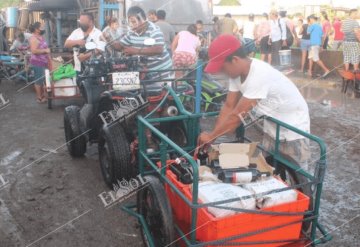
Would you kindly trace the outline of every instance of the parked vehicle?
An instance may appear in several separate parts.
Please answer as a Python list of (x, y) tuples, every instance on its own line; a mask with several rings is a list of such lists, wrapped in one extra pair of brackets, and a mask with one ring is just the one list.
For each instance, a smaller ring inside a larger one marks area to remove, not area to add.
[[(164, 86), (146, 77), (146, 72), (139, 72), (140, 64), (146, 62), (146, 58), (138, 56), (115, 58), (103, 56), (99, 58), (94, 57), (85, 63), (85, 70), (78, 78), (77, 82), (81, 93), (85, 99), (85, 105), (81, 108), (77, 106), (68, 106), (65, 110), (64, 117), (65, 135), (69, 152), (74, 157), (80, 157), (85, 154), (87, 143), (98, 143), (100, 167), (106, 184), (110, 187), (119, 179), (125, 178), (127, 179), (137, 174), (137, 156), (138, 144), (136, 122), (136, 116), (140, 114), (144, 116), (174, 116), (179, 113), (173, 102), (173, 97), (169, 96)], [(170, 137), (179, 145), (185, 145), (187, 140), (185, 128), (181, 120), (170, 126), (166, 124), (157, 126), (161, 131)], [(194, 91), (191, 85), (183, 83), (176, 83), (176, 91), (183, 95), (193, 95)], [(158, 147), (158, 141), (153, 137), (147, 134), (147, 141), (152, 147), (151, 151), (155, 151)], [(164, 102), (161, 107), (157, 107), (160, 102)], [(88, 45), (88, 49), (94, 48)]]

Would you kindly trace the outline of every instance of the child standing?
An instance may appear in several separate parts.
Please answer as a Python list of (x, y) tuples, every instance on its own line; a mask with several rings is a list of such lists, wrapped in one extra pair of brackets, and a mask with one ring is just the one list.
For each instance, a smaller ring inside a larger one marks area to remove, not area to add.
[(318, 18), (313, 15), (312, 14), (309, 18), (310, 24), (308, 28), (307, 32), (310, 36), (310, 44), (311, 46), (308, 58), (309, 58), (309, 76), (312, 76), (313, 63), (315, 62), (323, 69), (324, 73), (322, 77), (326, 77), (330, 72), (330, 71), (324, 64), (320, 59), (319, 56), (320, 50), (323, 44), (323, 31), (321, 25), (317, 23), (317, 19)]

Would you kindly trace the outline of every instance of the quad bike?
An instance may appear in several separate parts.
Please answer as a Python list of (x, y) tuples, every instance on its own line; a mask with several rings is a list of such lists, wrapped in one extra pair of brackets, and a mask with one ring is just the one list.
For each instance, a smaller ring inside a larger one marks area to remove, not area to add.
[(27, 82), (29, 82), (30, 76), (30, 71), (26, 71), (25, 68), (25, 62), (16, 57), (5, 54), (0, 54), (0, 82), (3, 80), (19, 80)]
[[(173, 102), (173, 98), (167, 93), (163, 83), (146, 77), (147, 71), (139, 72), (140, 65), (147, 62), (145, 58), (139, 56), (115, 58), (103, 56), (97, 59), (94, 55), (85, 65), (85, 70), (76, 80), (86, 103), (82, 108), (75, 106), (66, 107), (64, 115), (65, 136), (69, 152), (73, 157), (80, 157), (85, 154), (88, 142), (98, 144), (100, 167), (106, 184), (110, 187), (118, 180), (131, 178), (137, 174), (137, 151), (138, 147), (136, 120), (137, 115), (162, 117), (160, 116), (174, 116), (178, 114), (178, 110)], [(163, 124), (156, 127), (179, 145), (185, 145), (187, 140), (185, 127), (181, 120), (171, 125)], [(182, 95), (193, 95), (195, 90), (187, 83), (176, 83), (176, 92)], [(158, 147), (158, 141), (150, 135), (147, 135), (147, 139), (152, 149), (147, 151), (155, 151)], [(93, 49), (91, 45), (87, 45), (88, 50)], [(161, 108), (157, 106), (162, 102)]]
[[(215, 112), (220, 111), (222, 106), (226, 99), (227, 93), (228, 92), (226, 88), (223, 84), (218, 81), (211, 75), (203, 72), (202, 74), (201, 87), (201, 112)], [(185, 97), (179, 97), (184, 103), (185, 108), (190, 112), (194, 112), (194, 109), (190, 108), (190, 105), (194, 107), (194, 102), (195, 98), (190, 96)], [(190, 73), (184, 76), (181, 80), (185, 81), (190, 84), (194, 86), (196, 85), (196, 81), (192, 78), (196, 77), (196, 71), (191, 71)]]
[[(226, 98), (228, 90), (223, 84), (218, 81), (211, 75), (204, 72), (202, 73), (201, 88), (201, 112), (215, 112), (220, 110)], [(206, 63), (208, 59), (208, 49), (204, 46), (199, 53), (199, 59)], [(195, 81), (187, 78), (187, 76), (194, 78), (195, 76), (196, 70), (192, 70), (189, 74), (185, 76), (184, 80), (195, 86)], [(190, 112), (194, 112), (191, 109)]]
[(202, 107), (204, 112), (211, 112), (220, 111), (222, 105), (226, 98), (227, 94), (227, 90), (224, 86), (224, 85), (219, 82), (212, 77), (211, 75), (204, 73), (203, 76), (201, 85), (202, 87), (201, 95), (202, 97)]

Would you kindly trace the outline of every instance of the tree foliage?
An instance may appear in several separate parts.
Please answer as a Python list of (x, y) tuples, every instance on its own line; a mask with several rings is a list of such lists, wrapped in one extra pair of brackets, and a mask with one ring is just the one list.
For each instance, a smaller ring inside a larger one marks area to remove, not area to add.
[(221, 0), (219, 4), (221, 6), (240, 6), (240, 1), (238, 0)]
[(1, 8), (10, 7), (14, 7), (19, 5), (22, 0), (0, 0), (0, 10)]

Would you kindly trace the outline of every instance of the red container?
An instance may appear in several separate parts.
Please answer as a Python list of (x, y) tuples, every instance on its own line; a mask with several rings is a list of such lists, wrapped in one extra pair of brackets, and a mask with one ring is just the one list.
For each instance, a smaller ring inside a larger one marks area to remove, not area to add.
[[(198, 212), (196, 235), (196, 239), (202, 242), (211, 241), (259, 230), (271, 227), (281, 226), (292, 222), (302, 220), (303, 216), (278, 216), (254, 214), (243, 213), (221, 218), (216, 218), (208, 212), (206, 208), (200, 208)], [(191, 209), (171, 187), (165, 183), (165, 189), (172, 208), (175, 220), (185, 234), (190, 232), (191, 216)], [(298, 239), (300, 235), (302, 223), (300, 222), (269, 231), (265, 231), (252, 236), (242, 238), (234, 241), (241, 242), (275, 240)], [(283, 204), (268, 208), (262, 209), (263, 211), (286, 212), (305, 212), (309, 206), (309, 197), (298, 191), (298, 196), (297, 201)], [(192, 195), (189, 185), (185, 185), (177, 181), (176, 177), (171, 171), (167, 170), (166, 175), (169, 180), (191, 201)], [(276, 243), (272, 244), (250, 245), (242, 245), (240, 246), (254, 247), (258, 246), (265, 247), (274, 247), (289, 244), (287, 243)]]

